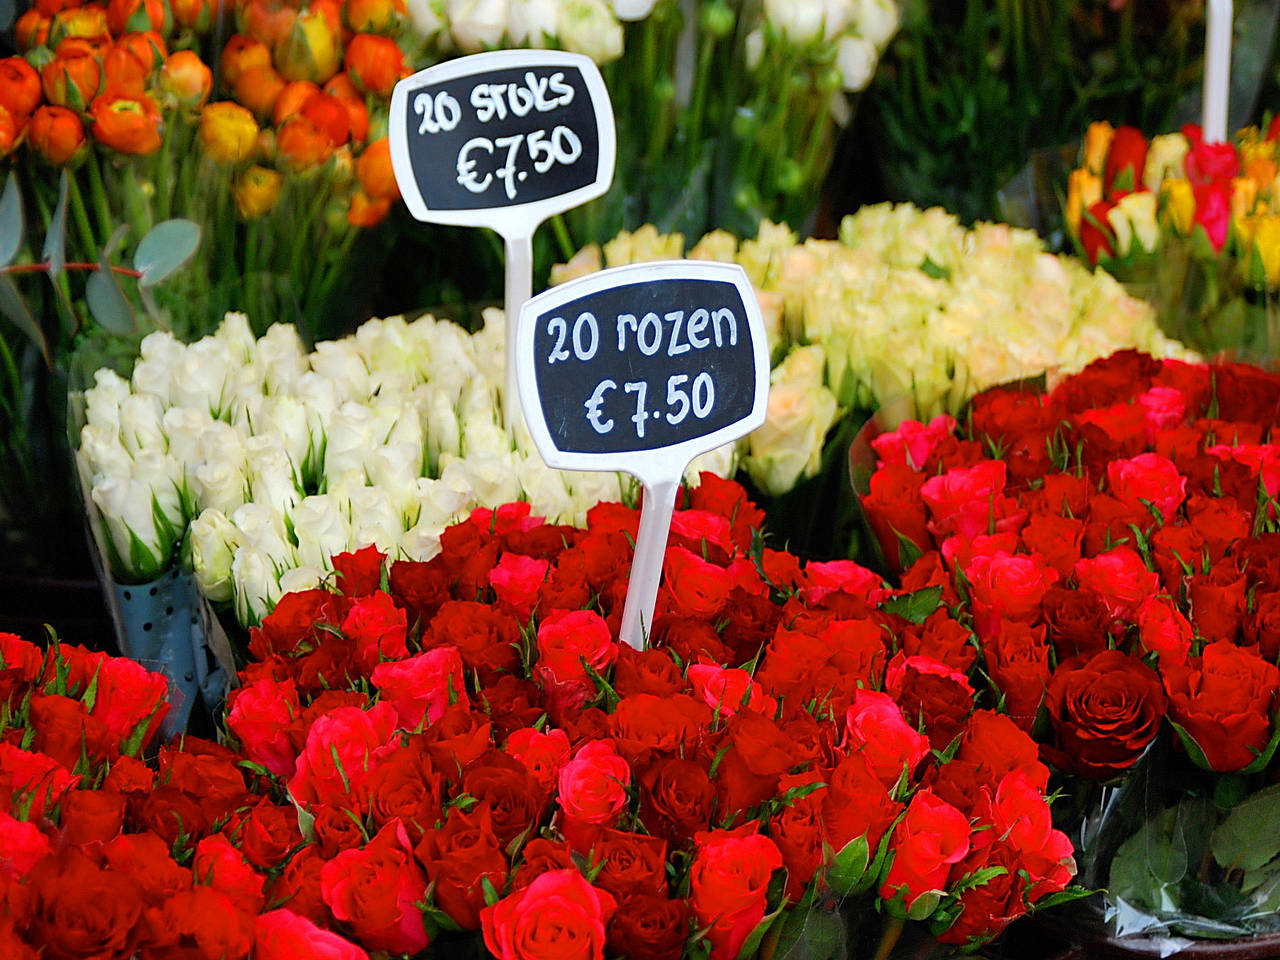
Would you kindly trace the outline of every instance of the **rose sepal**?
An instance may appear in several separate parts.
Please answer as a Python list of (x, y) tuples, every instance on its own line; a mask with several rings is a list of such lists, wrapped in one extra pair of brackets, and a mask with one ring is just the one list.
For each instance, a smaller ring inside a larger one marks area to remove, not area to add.
[(771, 960), (775, 957), (788, 957), (806, 930), (809, 914), (815, 901), (817, 890), (817, 878), (809, 883), (799, 902), (788, 912), (785, 920), (773, 927), (767, 940), (762, 942), (759, 953), (760, 960)]
[(885, 868), (894, 829), (904, 814), (900, 813), (884, 832), (873, 859), (865, 835), (850, 840), (830, 861), (832, 865), (828, 869), (826, 877), (828, 883), (837, 896), (842, 898), (863, 893), (875, 885)]
[[(737, 955), (736, 960), (748, 960), (755, 957), (766, 936), (785, 911), (787, 905), (785, 893), (788, 872), (784, 866), (773, 871), (766, 892), (766, 914), (748, 935)], [(770, 909), (771, 904), (775, 905)]]
[(1236, 772), (1247, 775), (1261, 772), (1270, 762), (1280, 744), (1280, 712), (1272, 720), (1272, 734), (1268, 743), (1252, 762), (1237, 771), (1216, 770), (1209, 762), (1205, 753), (1188, 730), (1170, 718), (1169, 722), (1177, 734), (1193, 763), (1205, 770), (1214, 773)]

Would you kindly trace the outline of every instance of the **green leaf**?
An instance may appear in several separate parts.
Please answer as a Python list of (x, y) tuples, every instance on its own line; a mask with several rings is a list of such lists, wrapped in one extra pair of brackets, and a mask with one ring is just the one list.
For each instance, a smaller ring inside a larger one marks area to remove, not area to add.
[(749, 960), (756, 957), (761, 943), (773, 925), (785, 911), (786, 906), (785, 891), (787, 872), (785, 868), (779, 868), (774, 871), (769, 884), (767, 902), (772, 903), (776, 894), (777, 902), (776, 908), (766, 914), (746, 938), (737, 956), (739, 960)]
[(49, 277), (52, 282), (61, 274), (65, 261), (65, 247), (67, 208), (69, 192), (69, 172), (64, 168), (60, 177), (58, 200), (46, 236), (41, 257), (49, 264)]
[(1186, 839), (1182, 829), (1179, 807), (1171, 807), (1146, 823), (1120, 846), (1112, 863), (1108, 887), (1111, 893), (1136, 907), (1154, 909), (1162, 906), (1165, 899), (1161, 892), (1177, 883), (1185, 876), (1188, 865)]
[(881, 606), (885, 611), (896, 614), (914, 624), (923, 624), (927, 618), (937, 610), (941, 602), (942, 586), (933, 586), (885, 601)]
[(1229, 871), (1240, 869), (1248, 872), (1258, 870), (1280, 854), (1280, 831), (1275, 830), (1280, 818), (1280, 783), (1263, 789), (1244, 799), (1211, 834), (1210, 847), (1214, 858), (1223, 869)]
[(0, 273), (0, 312), (6, 317), (35, 344), (45, 358), (46, 365), (51, 369), (53, 365), (47, 341), (45, 337), (13, 280), (8, 274)]
[(1195, 765), (1207, 771), (1215, 772), (1209, 762), (1203, 750), (1188, 731), (1170, 718), (1169, 721), (1182, 743), (1189, 757)]
[(21, 247), (23, 236), (23, 214), (21, 194), (15, 174), (10, 172), (3, 195), (0, 195), (0, 267), (5, 267), (12, 263)]
[(136, 332), (136, 318), (133, 310), (114, 276), (104, 256), (101, 267), (90, 276), (86, 285), (86, 299), (94, 319), (109, 332), (126, 337)]
[(304, 840), (308, 842), (314, 842), (315, 836), (315, 832), (314, 825), (317, 817), (291, 797), (290, 798), (296, 810), (299, 828), (299, 830)]
[(140, 241), (134, 256), (133, 265), (142, 275), (137, 282), (144, 288), (155, 286), (191, 259), (200, 244), (201, 230), (197, 223), (185, 219), (171, 219), (155, 225)]
[(855, 838), (847, 843), (832, 860), (827, 875), (827, 879), (834, 893), (841, 898), (849, 896), (852, 889), (862, 881), (870, 864), (871, 856), (867, 839), (864, 835)]

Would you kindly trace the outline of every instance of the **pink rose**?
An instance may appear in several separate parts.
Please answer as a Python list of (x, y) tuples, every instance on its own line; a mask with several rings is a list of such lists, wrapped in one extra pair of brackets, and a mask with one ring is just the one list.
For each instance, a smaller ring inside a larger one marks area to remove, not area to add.
[(254, 922), (254, 960), (297, 960), (304, 957), (308, 960), (369, 960), (364, 950), (336, 934), (318, 927), (313, 922), (286, 909), (278, 909), (258, 916)]
[(441, 646), (407, 659), (380, 663), (371, 671), (372, 684), (380, 691), (382, 702), (390, 703), (395, 709), (400, 727), (411, 732), (424, 723), (433, 724), (441, 718), (450, 703), (467, 700), (461, 657), (456, 647)]
[(528, 621), (551, 565), (545, 560), (514, 553), (503, 553), (497, 565), (488, 572), (489, 583), (494, 589), (499, 603), (523, 623)]
[(909, 724), (895, 701), (887, 694), (859, 688), (845, 717), (845, 746), (849, 753), (861, 754), (874, 774), (888, 789), (892, 789), (905, 770), (909, 779), (921, 761), (928, 755), (930, 748), (928, 738)]
[(266, 676), (231, 692), (229, 699), (231, 708), (227, 718), (228, 726), (240, 742), (246, 758), (283, 778), (293, 777), (297, 753), (288, 734), (288, 726), (302, 714), (297, 688), (293, 680), (276, 681)]

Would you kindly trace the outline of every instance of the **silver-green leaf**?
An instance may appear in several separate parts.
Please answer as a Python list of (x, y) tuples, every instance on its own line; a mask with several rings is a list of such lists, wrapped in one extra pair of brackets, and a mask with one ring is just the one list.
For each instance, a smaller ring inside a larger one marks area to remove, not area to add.
[(21, 195), (15, 174), (10, 172), (4, 191), (0, 198), (0, 267), (7, 266), (13, 262), (21, 246), (23, 235), (23, 212)]
[(47, 365), (52, 369), (52, 362), (47, 341), (40, 327), (33, 316), (11, 277), (0, 272), (0, 312), (17, 326), (37, 347), (41, 352)]
[(121, 224), (114, 233), (102, 251), (99, 260), (99, 268), (90, 277), (86, 285), (86, 299), (95, 320), (107, 330), (118, 335), (126, 336), (136, 332), (136, 315), (111, 269), (110, 256), (121, 240), (128, 226)]
[(191, 259), (200, 244), (201, 232), (199, 225), (188, 219), (171, 219), (155, 225), (141, 240), (134, 255), (133, 266), (142, 274), (138, 282), (144, 288), (155, 286)]
[(51, 280), (56, 280), (61, 273), (65, 262), (65, 247), (67, 208), (69, 192), (69, 172), (64, 168), (60, 179), (58, 200), (46, 234), (42, 257), (48, 264), (48, 272)]

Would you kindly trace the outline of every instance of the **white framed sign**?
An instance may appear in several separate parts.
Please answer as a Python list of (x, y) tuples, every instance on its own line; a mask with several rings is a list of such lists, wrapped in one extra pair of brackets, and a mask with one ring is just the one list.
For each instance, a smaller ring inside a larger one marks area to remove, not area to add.
[(601, 271), (557, 287), (529, 300), (520, 311), (516, 340), (516, 376), (521, 405), (532, 439), (549, 466), (561, 469), (628, 472), (642, 480), (644, 499), (623, 624), (623, 640), (641, 648), (651, 624), (672, 510), (684, 471), (693, 458), (740, 437), (764, 423), (768, 402), (769, 352), (760, 307), (745, 272), (735, 264), (688, 260), (639, 264)]

